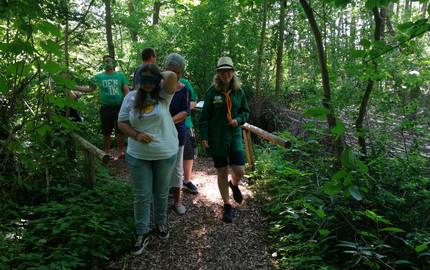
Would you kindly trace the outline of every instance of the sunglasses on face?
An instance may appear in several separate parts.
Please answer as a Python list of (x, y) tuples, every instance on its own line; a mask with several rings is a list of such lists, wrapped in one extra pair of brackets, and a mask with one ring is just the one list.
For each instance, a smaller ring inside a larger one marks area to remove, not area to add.
[(142, 85), (148, 84), (152, 85), (156, 85), (160, 83), (161, 79), (161, 77), (159, 76), (143, 75), (142, 76), (140, 81)]

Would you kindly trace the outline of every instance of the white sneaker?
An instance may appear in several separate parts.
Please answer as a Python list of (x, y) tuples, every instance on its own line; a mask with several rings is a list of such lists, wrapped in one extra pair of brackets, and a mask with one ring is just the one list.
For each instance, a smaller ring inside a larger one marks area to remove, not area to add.
[(175, 212), (179, 215), (184, 215), (186, 212), (186, 208), (183, 204), (179, 203), (181, 204), (175, 204), (174, 208)]

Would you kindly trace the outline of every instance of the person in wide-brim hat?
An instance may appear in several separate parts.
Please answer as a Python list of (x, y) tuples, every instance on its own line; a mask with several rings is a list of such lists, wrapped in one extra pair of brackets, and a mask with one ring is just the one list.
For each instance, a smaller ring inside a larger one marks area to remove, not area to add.
[[(216, 67), (216, 73), (211, 87), (207, 90), (200, 118), (200, 131), (203, 145), (212, 157), (217, 171), (218, 185), (224, 205), (223, 216), (223, 222), (232, 222), (234, 214), (230, 203), (229, 192), (229, 185), (233, 192), (233, 199), (240, 204), (243, 200), (242, 195), (238, 186), (245, 172), (244, 167), (244, 161), (242, 135), (240, 125), (244, 124), (249, 118), (250, 110), (246, 98), (245, 93), (241, 88), (240, 81), (236, 74), (233, 61), (229, 56), (224, 56), (219, 58)], [(232, 170), (232, 179), (229, 183), (228, 178), (229, 173), (228, 168), (230, 166)]]

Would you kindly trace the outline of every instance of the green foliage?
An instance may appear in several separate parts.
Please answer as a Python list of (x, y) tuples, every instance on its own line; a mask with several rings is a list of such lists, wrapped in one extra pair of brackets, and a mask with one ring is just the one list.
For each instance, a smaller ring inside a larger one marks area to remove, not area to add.
[(60, 192), (62, 197), (34, 207), (24, 207), (19, 209), (5, 208), (5, 213), (16, 218), (3, 220), (0, 229), (0, 251), (2, 255), (0, 261), (0, 269), (95, 269), (105, 264), (108, 259), (120, 255), (131, 246), (130, 237), (133, 233), (132, 209), (130, 188), (127, 184), (116, 179), (109, 179), (99, 183), (94, 190), (84, 190), (80, 189), (70, 190), (54, 189), (53, 192)]
[(351, 149), (346, 149), (342, 156), (342, 168), (338, 170), (331, 166), (333, 161), (327, 157), (325, 147), (314, 140), (304, 141), (287, 135), (288, 139), (293, 140), (291, 149), (281, 149), (267, 146), (259, 148), (257, 154), (256, 171), (249, 175), (256, 183), (254, 188), (259, 196), (266, 201), (266, 210), (270, 218), (271, 229), (269, 235), (272, 239), (274, 250), (272, 256), (276, 258), (283, 269), (342, 269), (353, 266), (357, 269), (384, 269), (389, 266), (395, 269), (427, 269), (430, 265), (430, 259), (427, 252), (427, 246), (430, 233), (426, 228), (429, 200), (427, 188), (430, 184), (430, 179), (419, 174), (426, 162), (417, 157), (413, 170), (404, 169), (404, 158), (394, 157), (373, 157), (369, 167), (365, 166)]

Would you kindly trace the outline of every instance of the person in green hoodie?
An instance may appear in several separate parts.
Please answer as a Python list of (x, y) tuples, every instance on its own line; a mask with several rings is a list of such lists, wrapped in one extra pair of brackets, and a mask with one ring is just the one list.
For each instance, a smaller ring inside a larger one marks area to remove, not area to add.
[[(244, 174), (244, 161), (241, 125), (249, 119), (250, 111), (244, 91), (241, 88), (240, 81), (235, 72), (233, 62), (230, 57), (221, 57), (217, 63), (217, 72), (214, 78), (212, 85), (207, 91), (205, 95), (204, 102), (200, 118), (200, 133), (203, 146), (213, 158), (214, 165), (217, 170), (218, 186), (224, 203), (223, 214), (223, 222), (232, 222), (234, 215), (230, 202), (229, 193), (229, 185), (233, 193), (233, 199), (240, 204), (243, 199), (241, 192), (238, 186)], [(228, 181), (229, 170), (228, 170), (229, 165), (232, 171), (232, 180)]]

